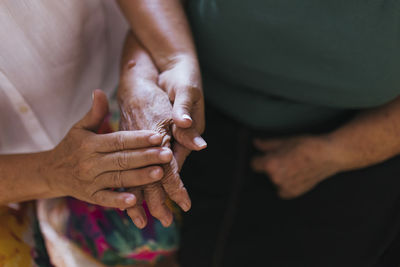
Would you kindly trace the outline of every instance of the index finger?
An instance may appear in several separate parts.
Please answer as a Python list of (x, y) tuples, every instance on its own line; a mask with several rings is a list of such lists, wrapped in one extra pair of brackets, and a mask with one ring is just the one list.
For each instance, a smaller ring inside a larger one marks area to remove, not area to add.
[(127, 150), (131, 150), (148, 147), (152, 146), (161, 145), (162, 140), (163, 136), (158, 133), (154, 131), (146, 130), (139, 130), (135, 131), (120, 131), (112, 133), (106, 134), (99, 134), (95, 136), (96, 152), (111, 152)]

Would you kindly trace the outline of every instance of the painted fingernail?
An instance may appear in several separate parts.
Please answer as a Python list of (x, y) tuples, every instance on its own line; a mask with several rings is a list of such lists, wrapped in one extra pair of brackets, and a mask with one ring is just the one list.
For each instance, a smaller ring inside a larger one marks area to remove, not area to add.
[(160, 168), (156, 168), (151, 171), (150, 172), (150, 177), (154, 179), (157, 179), (161, 178), (161, 172), (162, 172)]
[(171, 150), (167, 148), (162, 148), (164, 149), (160, 152), (159, 156), (162, 161), (170, 161), (172, 156), (172, 154)]
[(126, 197), (125, 199), (125, 203), (129, 205), (133, 205), (135, 201), (135, 197), (131, 195), (131, 196)]
[(138, 227), (141, 228), (143, 227), (143, 220), (139, 217), (137, 217), (133, 219), (134, 224)]
[(190, 120), (191, 121), (192, 120), (190, 116), (186, 114), (183, 114), (182, 117), (184, 120)]
[(207, 144), (203, 138), (199, 136), (197, 138), (196, 136), (193, 140), (193, 141), (196, 145), (197, 146), (201, 148), (203, 148), (207, 146)]
[(157, 145), (155, 144), (160, 144), (162, 142), (162, 138), (164, 138), (159, 134), (155, 134), (153, 135), (149, 138), (149, 142), (152, 144)]

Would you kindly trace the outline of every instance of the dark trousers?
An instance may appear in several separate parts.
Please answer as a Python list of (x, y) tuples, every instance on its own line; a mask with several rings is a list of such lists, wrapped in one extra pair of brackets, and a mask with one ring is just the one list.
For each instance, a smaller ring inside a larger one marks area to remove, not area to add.
[(193, 153), (187, 161), (182, 172), (184, 182), (192, 198), (193, 204), (191, 211), (184, 215), (181, 248), (179, 256), (182, 267), (252, 266), (285, 267), (400, 267), (400, 158), (397, 157), (383, 163), (360, 170), (338, 174), (324, 181), (309, 193), (293, 200), (283, 200), (277, 197), (274, 187), (266, 175), (253, 173), (249, 167), (249, 162), (255, 152), (251, 145), (252, 139), (261, 134), (255, 132), (227, 117), (211, 107), (207, 107), (207, 128), (204, 136), (209, 145), (205, 151)]

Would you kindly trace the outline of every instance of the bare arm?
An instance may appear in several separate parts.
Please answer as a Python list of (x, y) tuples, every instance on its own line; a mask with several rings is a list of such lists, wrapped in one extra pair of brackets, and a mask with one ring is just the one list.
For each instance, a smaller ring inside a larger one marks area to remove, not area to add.
[(173, 58), (180, 55), (187, 55), (191, 57), (196, 57), (195, 47), (193, 41), (189, 25), (184, 11), (182, 2), (178, 0), (118, 0), (121, 9), (131, 26), (133, 31), (143, 45), (150, 53), (159, 69), (164, 71)]
[(0, 155), (0, 205), (2, 205), (13, 202), (18, 202), (35, 199), (55, 197), (58, 196), (51, 191), (44, 174), (46, 167), (43, 163), (48, 155), (48, 152), (42, 152), (40, 153), (12, 155)]
[(336, 148), (341, 155), (340, 160), (341, 168), (343, 171), (356, 169), (382, 162), (400, 153), (400, 97), (397, 97), (396, 99), (380, 107), (362, 112), (354, 119), (350, 122), (328, 135), (328, 139), (332, 147)]
[(255, 145), (260, 151), (264, 152), (263, 156), (254, 158), (252, 164), (255, 171), (264, 172), (278, 188), (279, 195), (284, 198), (292, 198), (301, 195), (310, 190), (322, 181), (337, 173), (367, 167), (384, 161), (400, 153), (400, 96), (391, 102), (379, 107), (361, 112), (352, 120), (330, 133), (316, 136), (300, 136), (288, 138), (268, 140), (256, 140)]

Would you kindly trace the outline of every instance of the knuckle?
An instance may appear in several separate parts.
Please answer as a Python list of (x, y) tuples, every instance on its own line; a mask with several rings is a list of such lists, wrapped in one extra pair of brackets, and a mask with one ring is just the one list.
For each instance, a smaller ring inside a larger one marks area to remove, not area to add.
[(179, 128), (178, 127), (174, 133), (174, 135), (175, 139), (180, 140), (188, 139), (190, 137), (186, 137), (186, 133), (185, 129)]
[(124, 150), (125, 146), (125, 139), (126, 139), (124, 135), (123, 135), (121, 131), (119, 134), (117, 134), (115, 138), (113, 138), (111, 146), (116, 150), (118, 151), (120, 150)]
[(163, 168), (159, 167), (152, 167), (146, 171), (141, 178), (146, 178), (150, 177), (152, 179), (159, 180), (164, 176), (164, 172)]
[(79, 165), (75, 165), (74, 167), (73, 165), (72, 172), (72, 176), (77, 179), (81, 179), (81, 168), (80, 170)]
[(183, 190), (186, 190), (183, 183), (181, 179), (177, 178), (176, 179), (172, 179), (164, 180), (162, 182), (163, 186), (167, 192), (169, 196), (175, 195), (179, 193)]
[(157, 218), (163, 218), (161, 217), (165, 216), (165, 212), (166, 213), (163, 206), (157, 206), (149, 205), (149, 210), (152, 215)]
[(94, 202), (99, 204), (101, 205), (105, 205), (107, 200), (106, 199), (103, 194), (97, 193), (95, 193), (92, 198), (93, 198)]
[(126, 152), (120, 152), (115, 158), (115, 166), (122, 170), (125, 170), (129, 168), (129, 161), (128, 156)]
[(98, 190), (95, 184), (93, 183), (91, 184), (89, 184), (86, 188), (85, 187), (83, 191), (84, 191), (86, 195), (93, 199), (95, 199), (98, 193)]
[(158, 132), (160, 134), (165, 136), (168, 135), (171, 129), (172, 124), (173, 126), (173, 122), (172, 118), (166, 118), (157, 122), (154, 128), (154, 131)]
[(90, 152), (92, 150), (93, 146), (92, 138), (88, 137), (86, 137), (81, 141), (80, 146), (80, 150), (84, 151), (85, 152)]
[(143, 153), (143, 160), (147, 163), (152, 163), (157, 161), (159, 157), (160, 151), (161, 153), (160, 149), (151, 149)]
[(88, 176), (91, 169), (91, 168), (90, 164), (86, 161), (80, 161), (73, 169), (74, 178), (75, 177), (77, 177), (81, 179)]
[(111, 176), (111, 180), (112, 180), (115, 187), (120, 188), (124, 187), (123, 184), (121, 177), (121, 171), (115, 171), (113, 172), (112, 172)]

